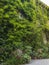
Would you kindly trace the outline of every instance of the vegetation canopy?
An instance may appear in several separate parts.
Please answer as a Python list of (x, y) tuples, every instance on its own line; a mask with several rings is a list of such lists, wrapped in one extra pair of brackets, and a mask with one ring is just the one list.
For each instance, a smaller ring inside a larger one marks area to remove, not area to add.
[(5, 63), (2, 65), (18, 65), (29, 62), (31, 59), (31, 58), (35, 59), (36, 58), (49, 58), (49, 39), (48, 35), (49, 31), (49, 24), (48, 26), (49, 22), (49, 7), (44, 4), (39, 0), (0, 0), (0, 64), (3, 63)]

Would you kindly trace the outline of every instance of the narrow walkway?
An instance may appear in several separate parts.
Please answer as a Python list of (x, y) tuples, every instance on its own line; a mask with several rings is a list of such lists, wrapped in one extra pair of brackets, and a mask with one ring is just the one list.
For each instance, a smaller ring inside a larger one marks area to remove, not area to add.
[(28, 64), (25, 65), (49, 65), (49, 59), (43, 59), (41, 60), (33, 60)]

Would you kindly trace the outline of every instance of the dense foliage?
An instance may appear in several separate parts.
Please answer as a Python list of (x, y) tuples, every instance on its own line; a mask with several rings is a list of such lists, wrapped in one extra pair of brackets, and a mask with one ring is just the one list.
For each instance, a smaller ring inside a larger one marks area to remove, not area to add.
[(4, 61), (5, 65), (17, 65), (28, 62), (32, 59), (30, 58), (49, 58), (49, 44), (45, 44), (43, 40), (43, 34), (44, 34), (43, 32), (48, 29), (49, 31), (47, 24), (46, 24), (49, 19), (49, 8), (44, 4), (38, 0), (0, 0), (0, 63), (3, 63)]

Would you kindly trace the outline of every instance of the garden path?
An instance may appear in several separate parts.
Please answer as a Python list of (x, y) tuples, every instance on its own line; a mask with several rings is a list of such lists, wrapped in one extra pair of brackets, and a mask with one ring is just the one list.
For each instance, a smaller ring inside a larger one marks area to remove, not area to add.
[(49, 59), (42, 59), (40, 60), (33, 60), (28, 64), (25, 65), (49, 65)]

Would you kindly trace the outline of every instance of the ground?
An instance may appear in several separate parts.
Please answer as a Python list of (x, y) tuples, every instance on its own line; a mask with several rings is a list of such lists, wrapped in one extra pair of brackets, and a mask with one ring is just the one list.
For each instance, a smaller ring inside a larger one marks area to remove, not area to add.
[(28, 64), (25, 65), (49, 65), (49, 59), (43, 59), (41, 60), (33, 60)]

